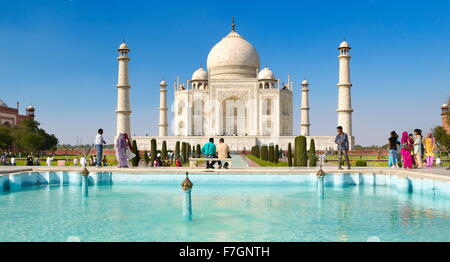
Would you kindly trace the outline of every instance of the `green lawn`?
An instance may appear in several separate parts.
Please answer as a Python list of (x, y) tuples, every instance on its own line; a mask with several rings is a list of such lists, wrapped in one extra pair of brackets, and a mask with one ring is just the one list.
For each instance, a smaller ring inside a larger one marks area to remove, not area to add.
[(266, 167), (266, 166), (273, 167), (284, 167), (288, 166), (288, 163), (284, 161), (279, 161), (278, 163), (274, 163), (267, 161), (265, 161), (252, 155), (246, 155), (247, 157), (253, 161), (261, 166)]

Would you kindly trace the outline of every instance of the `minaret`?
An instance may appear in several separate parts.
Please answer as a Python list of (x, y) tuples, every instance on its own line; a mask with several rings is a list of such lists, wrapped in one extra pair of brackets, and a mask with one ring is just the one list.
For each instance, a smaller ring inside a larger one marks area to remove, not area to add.
[(167, 122), (167, 109), (168, 111), (166, 99), (167, 89), (166, 90), (167, 85), (166, 81), (162, 80), (160, 84), (160, 101), (159, 114), (160, 112), (159, 119), (159, 136), (162, 137), (167, 136), (168, 123)]
[(351, 56), (349, 55), (349, 51), (351, 48), (347, 42), (343, 41), (340, 45), (338, 49), (340, 53), (338, 57), (339, 59), (339, 83), (337, 84), (338, 88), (338, 109), (336, 110), (338, 114), (338, 126), (342, 126), (344, 132), (348, 134), (350, 141), (350, 149), (352, 149), (354, 142), (352, 135), (352, 114), (353, 110), (351, 106), (351, 89), (352, 85), (350, 81), (350, 67), (349, 63)]
[(302, 88), (301, 91), (302, 95), (301, 108), (301, 123), (300, 134), (303, 136), (310, 136), (310, 130), (309, 111), (310, 107), (309, 106), (309, 84), (307, 80), (303, 80), (301, 84)]
[(131, 112), (130, 108), (129, 89), (132, 87), (129, 85), (128, 74), (128, 63), (130, 59), (127, 54), (130, 50), (126, 44), (122, 43), (117, 51), (119, 52), (118, 61), (119, 66), (118, 73), (118, 82), (117, 86), (118, 94), (118, 98), (116, 114), (117, 124), (117, 136), (121, 133), (126, 133), (131, 137), (130, 126), (130, 116)]

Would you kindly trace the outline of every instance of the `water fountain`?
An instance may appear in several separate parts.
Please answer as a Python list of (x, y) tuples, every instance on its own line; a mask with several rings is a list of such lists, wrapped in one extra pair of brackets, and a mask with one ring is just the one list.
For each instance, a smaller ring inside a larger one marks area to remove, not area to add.
[(192, 220), (192, 203), (191, 192), (193, 185), (188, 176), (188, 172), (186, 172), (186, 177), (182, 184), (182, 190), (184, 191), (185, 195), (184, 194), (183, 211), (183, 217), (187, 220)]
[(81, 174), (82, 194), (83, 197), (88, 197), (89, 193), (89, 172), (86, 167), (82, 170)]

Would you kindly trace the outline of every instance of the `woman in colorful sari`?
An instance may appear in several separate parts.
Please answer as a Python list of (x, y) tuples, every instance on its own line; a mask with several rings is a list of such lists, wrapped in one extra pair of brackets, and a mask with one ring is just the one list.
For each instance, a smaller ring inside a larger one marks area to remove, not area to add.
[(121, 133), (116, 140), (115, 143), (114, 147), (116, 151), (116, 156), (118, 163), (118, 167), (120, 168), (124, 168), (128, 167), (128, 162), (127, 149), (131, 149), (130, 143), (128, 137), (129, 136), (125, 133)]
[(425, 139), (425, 147), (426, 165), (428, 167), (432, 167), (434, 162), (434, 157), (435, 141), (433, 136), (430, 132)]
[(408, 168), (411, 169), (412, 167), (412, 158), (411, 154), (412, 144), (410, 140), (407, 132), (403, 132), (402, 134), (401, 145), (402, 143), (401, 153), (403, 160), (403, 166), (406, 170)]

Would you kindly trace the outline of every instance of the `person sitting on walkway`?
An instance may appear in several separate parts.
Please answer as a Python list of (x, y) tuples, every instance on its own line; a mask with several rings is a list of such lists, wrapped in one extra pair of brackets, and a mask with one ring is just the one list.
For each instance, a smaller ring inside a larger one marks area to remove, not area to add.
[[(230, 150), (228, 145), (224, 143), (224, 139), (220, 137), (219, 144), (217, 147), (218, 158), (231, 158), (230, 154)], [(225, 162), (225, 163), (223, 166), (226, 169), (228, 169), (229, 162)], [(218, 161), (219, 167), (220, 170), (222, 167), (222, 165), (221, 161)]]
[[(210, 138), (208, 143), (207, 143), (202, 147), (201, 151), (203, 155), (205, 155), (206, 158), (217, 158), (216, 153), (216, 147), (214, 143), (214, 138)], [(206, 166), (207, 170), (209, 168), (214, 169), (214, 167), (215, 161), (206, 161)]]

